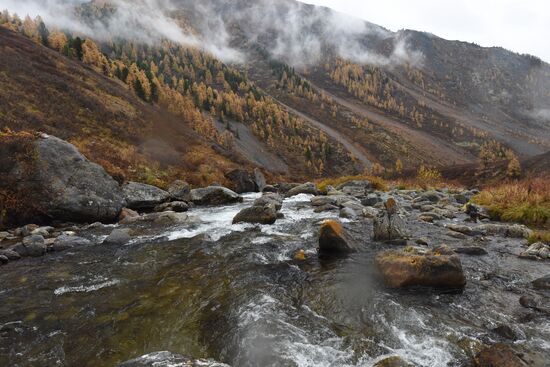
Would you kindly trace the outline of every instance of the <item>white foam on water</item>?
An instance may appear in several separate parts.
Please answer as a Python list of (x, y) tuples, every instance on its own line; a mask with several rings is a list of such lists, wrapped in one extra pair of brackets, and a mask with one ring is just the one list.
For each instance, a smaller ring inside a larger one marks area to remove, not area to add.
[(251, 224), (242, 223), (240, 224), (232, 224), (233, 219), (239, 211), (248, 206), (256, 199), (262, 195), (258, 193), (242, 195), (243, 203), (231, 205), (215, 207), (197, 208), (191, 209), (189, 213), (192, 219), (194, 218), (197, 220), (191, 220), (192, 224), (173, 230), (161, 237), (166, 237), (170, 240), (176, 240), (182, 238), (191, 238), (203, 234), (213, 241), (216, 241), (225, 236), (233, 232), (241, 232), (252, 226)]
[(83, 285), (70, 287), (66, 286), (60, 287), (54, 290), (54, 294), (59, 296), (68, 293), (84, 293), (96, 291), (100, 289), (116, 285), (120, 283), (119, 279), (110, 280), (90, 285)]
[[(296, 325), (292, 316), (285, 314), (283, 307), (279, 301), (268, 295), (263, 294), (239, 310), (239, 330), (245, 331), (245, 335), (241, 339), (241, 347), (247, 358), (254, 358), (255, 352), (262, 356), (262, 346), (258, 344), (258, 338), (266, 340), (265, 350), (269, 353), (277, 356), (283, 361), (292, 361), (297, 367), (317, 367), (350, 366), (349, 361), (353, 354), (352, 350), (344, 347), (343, 339), (334, 334), (328, 327), (323, 330), (323, 335), (329, 334), (333, 336), (321, 338), (310, 331)], [(318, 319), (325, 321), (325, 319), (308, 309)]]
[(445, 367), (456, 361), (450, 352), (454, 346), (445, 338), (441, 336), (442, 332), (435, 329), (426, 323), (423, 317), (416, 310), (408, 308), (406, 309), (394, 302), (388, 302), (387, 305), (397, 308), (393, 312), (399, 318), (390, 322), (382, 315), (377, 319), (387, 327), (397, 342), (398, 346), (389, 346), (382, 342), (379, 345), (392, 352), (392, 355), (396, 355), (417, 366), (428, 367)]

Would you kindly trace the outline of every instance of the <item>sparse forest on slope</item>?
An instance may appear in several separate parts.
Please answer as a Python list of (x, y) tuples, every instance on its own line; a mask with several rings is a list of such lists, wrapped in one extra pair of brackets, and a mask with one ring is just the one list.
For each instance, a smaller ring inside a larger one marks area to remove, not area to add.
[[(99, 39), (45, 25), (40, 19), (19, 18), (4, 11), (0, 18), (3, 26), (30, 38), (36, 43), (57, 51), (69, 59), (74, 67), (81, 62), (107, 77), (142, 101), (140, 109), (154, 110), (167, 116), (163, 121), (172, 121), (206, 147), (214, 152), (212, 157), (222, 154), (228, 168), (232, 162), (263, 166), (275, 174), (303, 178), (362, 173), (366, 168), (377, 174), (394, 174), (397, 165), (413, 170), (422, 165), (443, 166), (475, 162), (495, 146), (494, 156), (499, 155), (497, 141), (506, 150), (508, 159), (543, 153), (550, 149), (550, 127), (537, 113), (549, 102), (550, 66), (533, 57), (517, 55), (501, 49), (488, 49), (465, 43), (446, 41), (431, 35), (410, 31), (391, 32), (369, 23), (362, 23), (353, 31), (342, 28), (337, 15), (330, 10), (284, 0), (276, 4), (263, 0), (226, 2), (211, 0), (200, 6), (190, 0), (177, 0), (169, 15), (186, 32), (208, 41), (209, 34), (216, 32), (225, 34), (227, 44), (243, 57), (237, 62), (224, 63), (210, 52), (164, 39), (152, 43), (119, 38)], [(116, 16), (116, 5), (107, 1), (92, 1), (78, 6), (74, 15), (85, 24), (107, 24)], [(91, 140), (80, 133), (81, 125), (73, 123), (65, 133), (95, 160), (114, 163), (99, 152), (113, 150), (114, 143), (105, 138)], [(33, 119), (20, 114), (30, 109), (18, 109), (19, 117), (14, 121), (15, 104), (2, 125), (17, 130)], [(201, 181), (224, 180), (214, 164), (204, 163)], [(138, 169), (127, 161), (111, 169), (134, 177), (133, 171), (144, 171), (147, 164)], [(153, 179), (162, 180), (157, 159), (147, 170)], [(135, 141), (144, 144), (143, 134), (134, 131)], [(197, 160), (211, 161), (205, 149)], [(209, 23), (207, 15), (216, 13), (220, 18)], [(90, 149), (91, 143), (101, 145), (103, 149)], [(279, 23), (283, 18), (290, 22), (286, 28)], [(123, 133), (132, 134), (137, 122)], [(172, 162), (175, 167), (188, 163)], [(116, 132), (111, 140), (119, 140)]]

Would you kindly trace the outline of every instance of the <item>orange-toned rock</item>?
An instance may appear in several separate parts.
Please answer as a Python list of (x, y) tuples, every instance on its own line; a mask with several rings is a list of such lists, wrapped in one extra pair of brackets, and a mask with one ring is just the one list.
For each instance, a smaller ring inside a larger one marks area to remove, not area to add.
[(294, 256), (294, 260), (301, 261), (305, 261), (306, 259), (306, 255), (304, 250), (300, 250), (296, 252)]
[(386, 251), (377, 255), (375, 260), (378, 268), (386, 284), (390, 287), (395, 288), (399, 288), (411, 286), (423, 286), (441, 288), (453, 288), (460, 289), (464, 288), (466, 281), (459, 257), (452, 254), (439, 248), (425, 253), (421, 253), (414, 251)]
[(321, 225), (319, 239), (319, 253), (348, 253), (356, 251), (353, 241), (345, 232), (340, 222), (333, 220), (328, 220)]
[(523, 367), (527, 366), (516, 354), (511, 347), (505, 344), (499, 343), (485, 349), (478, 354), (474, 359), (474, 367)]

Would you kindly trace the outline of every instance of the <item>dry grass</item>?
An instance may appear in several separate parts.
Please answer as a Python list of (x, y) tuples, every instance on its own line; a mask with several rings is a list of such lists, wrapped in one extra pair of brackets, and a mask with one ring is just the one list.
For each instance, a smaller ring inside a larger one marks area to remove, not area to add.
[(388, 186), (386, 182), (381, 178), (376, 176), (359, 175), (355, 176), (345, 176), (334, 178), (325, 179), (316, 183), (318, 189), (322, 192), (326, 192), (328, 186), (336, 187), (343, 184), (351, 181), (362, 180), (366, 180), (370, 182), (375, 190), (382, 191), (388, 191)]
[(540, 231), (536, 231), (530, 236), (528, 240), (530, 244), (536, 243), (537, 242), (541, 242), (550, 244), (550, 230), (546, 231), (542, 230)]
[(474, 198), (474, 202), (487, 208), (489, 213), (493, 219), (498, 220), (523, 223), (532, 226), (540, 228), (550, 228), (550, 179), (538, 178), (540, 179), (524, 180), (487, 188)]

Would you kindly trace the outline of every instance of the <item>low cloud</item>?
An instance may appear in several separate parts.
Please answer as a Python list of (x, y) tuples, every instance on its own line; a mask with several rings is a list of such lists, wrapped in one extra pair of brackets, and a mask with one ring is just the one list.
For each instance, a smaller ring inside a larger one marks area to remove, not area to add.
[[(201, 1), (187, 0), (95, 0), (99, 4), (113, 4), (111, 16), (83, 21), (76, 16), (76, 7), (84, 6), (91, 1), (84, 0), (1, 0), (0, 7), (20, 15), (41, 16), (47, 25), (80, 33), (99, 40), (109, 40), (115, 37), (151, 44), (165, 39), (206, 50), (226, 62), (244, 62), (244, 55), (231, 45), (230, 27), (238, 26), (244, 33), (247, 42), (257, 42), (265, 46), (273, 57), (284, 60), (293, 66), (308, 66), (320, 62), (329, 50), (344, 58), (360, 63), (382, 66), (388, 66), (405, 63), (420, 64), (423, 57), (420, 53), (411, 51), (407, 45), (407, 41), (396, 34), (364, 21), (320, 7), (314, 7), (290, 0), (263, 0), (249, 1), (237, 0), (230, 2), (218, 0)], [(379, 39), (386, 39), (391, 48), (382, 53), (369, 47), (372, 37)], [(188, 10), (193, 27), (184, 30), (178, 22), (177, 15)]]

